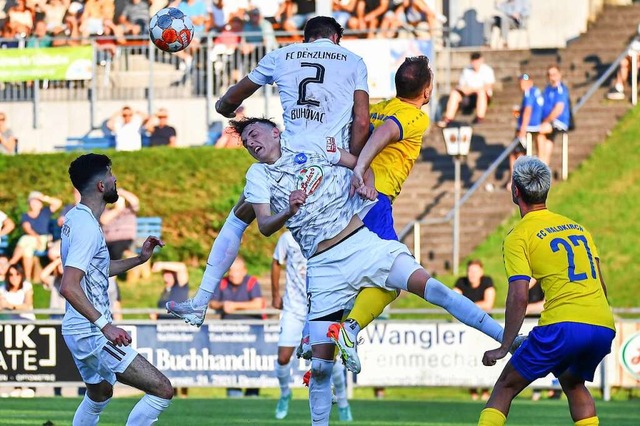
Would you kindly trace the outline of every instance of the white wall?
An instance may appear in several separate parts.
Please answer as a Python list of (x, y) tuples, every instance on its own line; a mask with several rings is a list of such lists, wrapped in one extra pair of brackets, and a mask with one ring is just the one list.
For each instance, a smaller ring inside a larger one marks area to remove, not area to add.
[[(52, 152), (55, 146), (64, 145), (67, 137), (81, 137), (90, 131), (90, 111), (88, 102), (44, 102), (39, 105), (39, 129), (33, 129), (33, 104), (25, 102), (0, 104), (0, 111), (6, 112), (9, 126), (19, 140), (20, 152)], [(206, 101), (202, 98), (193, 99), (155, 100), (154, 109), (165, 107), (169, 112), (169, 124), (175, 127), (178, 135), (177, 140), (179, 146), (203, 145), (207, 137), (206, 112)], [(263, 98), (256, 96), (245, 102), (247, 114), (254, 116), (266, 116), (274, 119), (281, 124), (282, 110), (277, 96), (270, 96), (268, 108)], [(100, 101), (96, 107), (96, 125), (100, 126), (102, 122), (125, 105), (146, 113), (147, 107), (146, 101), (140, 101)], [(227, 121), (222, 117), (214, 113), (213, 120)]]

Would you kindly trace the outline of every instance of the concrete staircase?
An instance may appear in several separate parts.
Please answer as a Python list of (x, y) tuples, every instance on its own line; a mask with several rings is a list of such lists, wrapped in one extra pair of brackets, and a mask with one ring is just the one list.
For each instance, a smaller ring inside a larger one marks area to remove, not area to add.
[[(496, 92), (485, 121), (474, 128), (470, 154), (462, 168), (462, 195), (475, 182), (513, 139), (515, 123), (512, 114), (512, 105), (520, 103), (521, 94), (517, 85), (517, 75), (525, 71), (533, 76), (535, 84), (542, 89), (546, 84), (546, 66), (557, 62), (562, 69), (564, 82), (569, 86), (572, 100), (574, 105), (623, 50), (635, 34), (640, 17), (640, 4), (629, 6), (606, 6), (589, 30), (565, 49), (558, 51), (482, 51), (487, 63), (493, 66), (498, 81)], [(417, 163), (394, 205), (394, 215), (398, 232), (416, 218), (441, 219), (454, 206), (454, 162), (446, 153), (440, 129), (433, 125), (424, 140), (422, 161)], [(461, 209), (460, 259), (463, 259), (515, 210), (508, 193), (504, 188), (509, 176), (508, 161), (504, 162), (489, 179), (486, 186), (475, 193)], [(598, 90), (576, 115), (576, 130), (569, 135), (569, 171), (575, 169), (606, 136), (620, 118), (631, 107), (628, 101), (611, 102), (605, 99), (607, 85)], [(421, 262), (432, 273), (452, 272), (452, 223), (423, 226), (421, 234)], [(455, 52), (451, 58), (451, 81), (455, 84), (462, 68), (468, 64), (469, 52)], [(558, 137), (551, 165), (554, 175), (559, 179), (561, 167), (561, 143)], [(457, 121), (470, 122), (473, 116), (462, 116), (458, 113)], [(403, 240), (412, 248), (412, 233)]]

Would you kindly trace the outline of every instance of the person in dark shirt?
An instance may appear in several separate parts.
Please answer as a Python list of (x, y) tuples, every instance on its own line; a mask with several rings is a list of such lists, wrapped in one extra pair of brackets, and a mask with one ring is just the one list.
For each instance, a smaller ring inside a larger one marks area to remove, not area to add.
[[(244, 260), (238, 256), (229, 269), (227, 276), (221, 280), (219, 285), (215, 290), (209, 305), (213, 309), (220, 310), (222, 320), (255, 319), (262, 319), (264, 315), (248, 315), (241, 312), (244, 311), (256, 311), (264, 308), (264, 300), (262, 296), (260, 286), (256, 278), (248, 274)], [(235, 388), (227, 388), (227, 396), (231, 398), (241, 397), (242, 393), (241, 389)], [(247, 388), (243, 396), (259, 396), (259, 388)]]
[(164, 108), (160, 108), (154, 116), (147, 122), (146, 129), (150, 136), (149, 147), (165, 146), (176, 147), (176, 129), (168, 124), (168, 111)]
[[(162, 274), (165, 287), (157, 303), (157, 307), (164, 310), (167, 300), (176, 300), (183, 301), (188, 298), (189, 290), (189, 276), (187, 268), (185, 264), (181, 262), (163, 262), (155, 262), (152, 268), (152, 272), (161, 272)], [(150, 318), (155, 320), (160, 319), (175, 319), (175, 317), (169, 314), (151, 314)]]
[[(467, 275), (458, 279), (455, 284), (453, 290), (463, 295), (472, 301), (480, 308), (486, 312), (490, 312), (494, 305), (495, 297), (495, 289), (491, 277), (484, 275), (483, 263), (478, 259), (468, 261), (467, 268)], [(486, 401), (489, 397), (489, 389), (485, 388), (481, 389), (481, 396), (478, 395), (478, 389), (474, 388), (470, 388), (470, 393), (473, 400), (481, 399)]]

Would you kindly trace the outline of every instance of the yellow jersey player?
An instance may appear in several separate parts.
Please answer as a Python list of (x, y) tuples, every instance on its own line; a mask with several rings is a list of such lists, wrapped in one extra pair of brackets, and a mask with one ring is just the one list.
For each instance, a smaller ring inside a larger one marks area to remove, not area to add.
[[(430, 124), (429, 116), (420, 108), (428, 103), (431, 97), (433, 77), (428, 58), (424, 56), (407, 58), (397, 71), (395, 81), (397, 94), (394, 98), (380, 102), (370, 107), (370, 125), (372, 133), (359, 155), (351, 185), (356, 188), (362, 185), (362, 177), (369, 166), (374, 173), (376, 190), (379, 194), (377, 202), (367, 214), (363, 221), (367, 228), (385, 240), (398, 240), (393, 221), (392, 206), (421, 151), (423, 137)], [(349, 315), (342, 326), (336, 325), (330, 331), (330, 335), (347, 358), (357, 358), (355, 346), (358, 332), (364, 328), (382, 313), (383, 309), (397, 297), (398, 293), (378, 288), (366, 288), (361, 290)]]
[(522, 219), (505, 238), (503, 249), (504, 263), (509, 282), (509, 287), (506, 305), (504, 338), (501, 347), (484, 353), (483, 364), (489, 366), (504, 357), (519, 331), (525, 315), (530, 277), (540, 282), (545, 295), (545, 304), (538, 324), (509, 361), (497, 381), (490, 398), (480, 416), (478, 426), (501, 426), (505, 424), (512, 399), (533, 381), (552, 373), (557, 377), (568, 399), (571, 415), (576, 426), (591, 426), (599, 424), (594, 401), (585, 385), (585, 381), (592, 381), (596, 367), (609, 352), (615, 333), (613, 316), (607, 300), (606, 287), (600, 271), (598, 252), (591, 236), (585, 228), (571, 219), (549, 211), (545, 206), (551, 180), (550, 170), (540, 159), (524, 156), (515, 161), (512, 182), (512, 195), (514, 203), (518, 205)]

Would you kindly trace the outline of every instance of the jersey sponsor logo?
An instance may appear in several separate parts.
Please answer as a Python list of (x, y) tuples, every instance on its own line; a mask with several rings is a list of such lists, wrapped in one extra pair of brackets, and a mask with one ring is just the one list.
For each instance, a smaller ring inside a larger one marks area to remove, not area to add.
[(331, 153), (335, 153), (337, 151), (337, 147), (336, 143), (335, 138), (331, 137), (327, 137), (326, 140), (326, 148), (327, 152)]
[(303, 153), (298, 153), (294, 158), (295, 163), (298, 164), (303, 164), (307, 162), (307, 156)]
[(638, 380), (640, 380), (640, 333), (636, 333), (629, 338), (622, 344), (622, 348), (620, 352), (620, 361), (626, 373)]
[(323, 177), (323, 172), (321, 167), (315, 165), (311, 165), (313, 166), (306, 167), (300, 170), (297, 181), (297, 189), (302, 190), (308, 195), (313, 194), (321, 184)]

